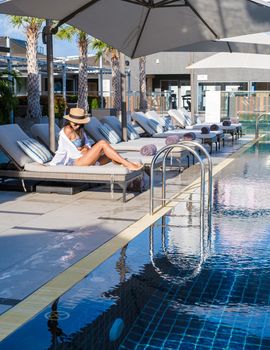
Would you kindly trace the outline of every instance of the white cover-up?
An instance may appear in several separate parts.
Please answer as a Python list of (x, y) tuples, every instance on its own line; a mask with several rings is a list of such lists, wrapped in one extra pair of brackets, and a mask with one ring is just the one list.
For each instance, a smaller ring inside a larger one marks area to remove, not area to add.
[[(82, 156), (82, 154), (77, 148), (69, 139), (66, 135), (63, 128), (61, 130), (59, 134), (58, 148), (55, 154), (55, 155), (49, 164), (50, 165), (69, 165), (73, 164), (74, 161)], [(86, 135), (84, 131), (83, 132), (83, 136), (85, 140), (86, 140), (85, 145), (91, 148), (90, 144)]]

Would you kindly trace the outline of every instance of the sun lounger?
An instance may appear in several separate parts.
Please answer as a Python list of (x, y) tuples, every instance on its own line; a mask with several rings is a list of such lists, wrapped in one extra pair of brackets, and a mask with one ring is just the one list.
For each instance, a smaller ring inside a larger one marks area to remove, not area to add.
[[(153, 138), (163, 139), (169, 137), (167, 136), (175, 135), (179, 136), (181, 138), (189, 131), (187, 130), (178, 129), (174, 130), (170, 130), (158, 133), (153, 129), (151, 128), (151, 124), (149, 124), (149, 119), (141, 113), (132, 113), (132, 119), (137, 123)], [(212, 153), (212, 145), (215, 144), (216, 146), (216, 151), (218, 148), (218, 135), (222, 134), (222, 131), (219, 131), (211, 132), (208, 134), (203, 134), (198, 130), (194, 130), (195, 135), (197, 140), (200, 140), (201, 143), (209, 145), (210, 149), (210, 153)]]
[[(190, 130), (199, 130), (203, 127), (207, 126), (210, 127), (210, 126), (215, 123), (201, 123), (192, 124), (192, 121), (190, 116), (188, 112), (183, 108), (177, 110), (176, 109), (172, 109), (168, 111), (169, 115), (173, 118), (175, 122), (180, 128), (184, 128)], [(224, 126), (222, 122), (217, 121), (216, 123), (223, 132), (225, 134), (227, 134), (231, 136), (232, 140), (233, 143), (235, 139), (237, 137), (243, 136), (242, 135), (242, 126), (240, 123), (236, 123), (238, 124), (233, 123), (230, 125), (225, 125)]]
[[(234, 142), (235, 138), (239, 136), (240, 136), (240, 126), (234, 125), (233, 124), (225, 126), (220, 123), (215, 123), (223, 133), (223, 134), (230, 135), (231, 137), (232, 142)], [(201, 130), (202, 127), (209, 127), (214, 124), (207, 123), (203, 123), (201, 124), (196, 124), (186, 128), (188, 129), (186, 130), (193, 130), (191, 131)]]
[(15, 124), (11, 125), (4, 125), (0, 126), (0, 149), (9, 157), (13, 164), (13, 168), (4, 169), (0, 169), (0, 178), (4, 179), (9, 178), (19, 179), (23, 181), (27, 179), (45, 181), (74, 182), (93, 183), (109, 183), (111, 188), (111, 193), (113, 197), (114, 185), (117, 184), (123, 189), (123, 201), (126, 201), (126, 189), (129, 183), (137, 178), (141, 178), (143, 173), (142, 170), (136, 171), (130, 171), (124, 167), (110, 163), (103, 166), (91, 166), (87, 167), (75, 166), (52, 166), (45, 164), (40, 164), (36, 163), (20, 149), (17, 143), (17, 140), (30, 139), (19, 126)]

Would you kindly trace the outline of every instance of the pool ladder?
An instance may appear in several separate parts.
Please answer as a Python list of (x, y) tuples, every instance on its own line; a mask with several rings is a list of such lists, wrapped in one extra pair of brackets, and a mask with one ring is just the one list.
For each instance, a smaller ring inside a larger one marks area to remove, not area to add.
[(261, 111), (261, 113), (256, 117), (255, 130), (255, 138), (256, 140), (259, 136), (259, 124), (262, 117), (266, 115), (270, 115), (270, 113), (265, 111)]
[[(201, 145), (196, 142), (192, 141), (182, 141), (176, 144), (166, 146), (159, 150), (152, 160), (150, 172), (150, 215), (153, 215), (155, 211), (154, 205), (154, 201), (157, 200), (161, 202), (161, 206), (157, 207), (160, 209), (165, 206), (171, 201), (175, 200), (175, 198), (167, 198), (166, 193), (166, 160), (168, 156), (172, 151), (176, 149), (185, 150), (189, 152), (197, 159), (200, 166), (200, 199), (199, 201), (200, 205), (200, 232), (202, 236), (204, 235), (205, 223), (205, 199), (206, 193), (205, 189), (206, 183), (206, 178), (205, 174), (206, 170), (205, 164), (196, 149), (199, 149), (201, 153), (205, 155), (205, 159), (207, 160), (208, 182), (207, 201), (208, 227), (209, 231), (211, 229), (212, 211), (212, 173), (213, 171), (212, 160), (209, 154), (205, 148)], [(155, 172), (154, 171), (157, 164), (157, 160), (163, 155), (162, 162), (162, 198), (155, 198), (154, 195)]]

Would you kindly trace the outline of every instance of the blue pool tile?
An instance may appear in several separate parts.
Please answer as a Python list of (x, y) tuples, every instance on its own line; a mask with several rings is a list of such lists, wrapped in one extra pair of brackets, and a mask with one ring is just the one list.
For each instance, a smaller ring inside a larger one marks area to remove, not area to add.
[(168, 340), (166, 340), (164, 344), (164, 347), (174, 349), (178, 349), (179, 345), (180, 347), (180, 342), (178, 341), (174, 341), (170, 339)]
[(250, 345), (251, 344), (245, 344), (243, 349), (246, 350), (257, 350), (261, 349), (261, 346), (259, 345), (254, 344)]
[(202, 344), (198, 344), (197, 346), (196, 344), (195, 350), (207, 350), (211, 349), (211, 346), (209, 346)]
[(198, 340), (198, 343), (202, 345), (211, 347), (213, 342), (213, 339), (200, 337)]
[(267, 346), (270, 347), (270, 339), (268, 338), (269, 339), (264, 338), (264, 340), (263, 338), (261, 342), (262, 348), (263, 348)]
[(229, 342), (226, 340), (215, 339), (213, 343), (213, 346), (219, 347), (222, 348), (222, 349), (227, 347)]
[(193, 350), (195, 349), (195, 345), (193, 344), (188, 343), (184, 342), (182, 342), (179, 348), (179, 350)]

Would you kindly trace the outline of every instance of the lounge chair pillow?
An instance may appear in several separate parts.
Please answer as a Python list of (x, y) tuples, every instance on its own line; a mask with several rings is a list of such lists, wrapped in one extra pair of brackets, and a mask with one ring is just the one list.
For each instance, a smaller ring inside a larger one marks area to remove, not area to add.
[(210, 128), (208, 127), (202, 127), (201, 130), (201, 134), (209, 134), (210, 132)]
[(218, 131), (219, 130), (219, 126), (216, 124), (212, 124), (210, 127), (210, 131)]
[(34, 161), (40, 164), (43, 164), (48, 162), (52, 160), (52, 155), (47, 148), (34, 139), (30, 138), (27, 139), (19, 140), (17, 140), (17, 142), (18, 146)]
[(180, 139), (179, 135), (171, 135), (167, 137), (165, 141), (165, 142), (167, 146), (170, 145), (177, 144), (180, 140)]
[(143, 146), (140, 151), (140, 153), (144, 156), (152, 156), (156, 154), (157, 152), (157, 147), (153, 144), (150, 144)]
[(192, 125), (192, 121), (188, 111), (184, 108), (181, 108), (180, 111), (182, 112), (183, 116), (184, 117), (186, 122), (186, 126), (190, 126)]
[(164, 131), (162, 126), (156, 121), (152, 119), (148, 119), (148, 125), (157, 133), (162, 133)]
[(99, 125), (99, 130), (103, 136), (107, 139), (108, 142), (112, 144), (116, 144), (122, 141), (121, 140), (121, 139), (114, 130), (112, 130), (108, 124), (104, 123), (103, 125)]
[(168, 130), (174, 130), (174, 129), (171, 118), (170, 116), (165, 116), (164, 119), (165, 125), (165, 129)]
[(231, 126), (231, 121), (229, 120), (224, 120), (222, 124), (224, 126)]
[(131, 140), (139, 139), (140, 137), (136, 130), (135, 129), (132, 125), (128, 124), (127, 126), (128, 138)]
[(190, 141), (195, 140), (196, 138), (196, 134), (193, 132), (189, 132), (183, 135), (183, 140)]

